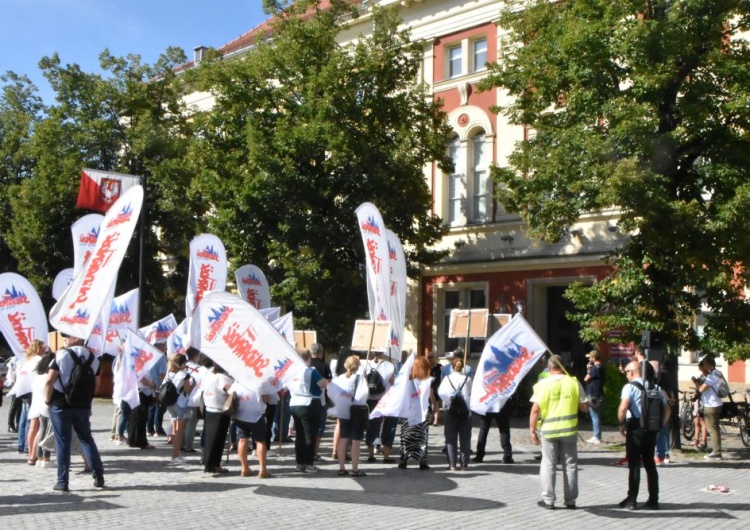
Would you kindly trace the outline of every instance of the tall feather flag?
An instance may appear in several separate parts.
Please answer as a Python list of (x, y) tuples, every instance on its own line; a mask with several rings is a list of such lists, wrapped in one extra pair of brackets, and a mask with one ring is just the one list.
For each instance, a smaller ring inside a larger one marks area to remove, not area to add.
[(134, 186), (118, 199), (116, 203), (108, 210), (102, 223), (96, 246), (90, 259), (85, 263), (68, 288), (53, 307), (50, 313), (50, 324), (60, 331), (76, 337), (88, 339), (104, 304), (111, 285), (115, 282), (117, 274), (138, 220), (143, 200), (143, 187)]
[(509, 323), (501, 328), (489, 338), (481, 355), (472, 386), (470, 407), (472, 411), (483, 415), (489, 412), (498, 412), (515, 391), (523, 378), (548, 348), (520, 313), (514, 316)]
[(376, 406), (370, 414), (371, 419), (383, 416), (392, 417), (407, 417), (409, 412), (410, 394), (410, 376), (415, 358), (415, 354), (411, 353), (396, 376), (393, 384), (380, 399)]
[(199, 302), (210, 291), (225, 291), (227, 272), (227, 260), (225, 247), (217, 236), (209, 234), (201, 234), (193, 239), (190, 244), (190, 262), (188, 286), (186, 300), (186, 316), (191, 316)]
[(390, 345), (390, 358), (400, 360), (403, 347), (403, 341), (405, 321), (407, 277), (407, 270), (404, 250), (399, 238), (390, 230), (386, 229), (390, 269), (390, 290), (389, 294), (390, 316), (392, 323)]
[(170, 359), (176, 354), (185, 354), (187, 350), (191, 345), (190, 334), (190, 318), (186, 318), (177, 326), (169, 336), (167, 342), (167, 354)]
[(293, 379), (304, 373), (306, 365), (291, 345), (265, 317), (251, 305), (238, 297), (226, 292), (215, 291), (208, 294), (199, 302), (191, 322), (191, 333), (192, 345), (214, 361), (241, 384), (249, 389), (258, 388), (266, 382), (278, 390), (284, 387)]
[(117, 200), (131, 188), (140, 184), (140, 177), (131, 175), (88, 169), (84, 168), (81, 172), (80, 184), (76, 207), (89, 209), (105, 213), (114, 205)]
[[(122, 345), (123, 340), (120, 336), (120, 332), (126, 329), (136, 331), (139, 320), (139, 289), (137, 288), (124, 294), (114, 298), (111, 303), (108, 314), (108, 321), (106, 326), (101, 326), (105, 313), (104, 308), (100, 316), (100, 321), (94, 329), (88, 343), (89, 346), (102, 352), (113, 355), (117, 355)], [(96, 341), (101, 341), (101, 336), (106, 336), (106, 342), (101, 345)], [(104, 328), (104, 335), (97, 333), (97, 327)]]
[(252, 305), (257, 309), (265, 309), (271, 306), (270, 290), (267, 278), (260, 268), (250, 263), (239, 268), (235, 273), (235, 278), (240, 297)]
[(368, 297), (370, 316), (370, 320), (391, 320), (389, 299), (390, 295), (390, 271), (387, 239), (384, 224), (380, 212), (372, 203), (365, 202), (356, 209), (356, 213), (365, 251), (367, 276), (370, 287), (368, 291)]
[(19, 359), (23, 357), (25, 349), (30, 345), (33, 340), (41, 340), (46, 346), (48, 342), (48, 325), (43, 305), (37, 292), (28, 280), (22, 276), (11, 272), (0, 274), (0, 329), (14, 355)]
[(71, 226), (71, 230), (73, 242), (74, 260), (73, 275), (77, 274), (91, 255), (96, 245), (104, 216), (100, 214), (88, 214), (79, 219)]
[(104, 352), (107, 337), (111, 310), (114, 299), (116, 280), (112, 284), (108, 293), (104, 304), (94, 327), (87, 341), (87, 346), (96, 356), (101, 356)]

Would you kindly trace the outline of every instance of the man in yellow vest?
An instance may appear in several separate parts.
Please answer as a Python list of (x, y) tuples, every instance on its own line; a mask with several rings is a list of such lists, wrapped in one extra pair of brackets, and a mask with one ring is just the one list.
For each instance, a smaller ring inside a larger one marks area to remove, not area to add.
[(548, 362), (549, 376), (537, 382), (534, 387), (529, 425), (532, 442), (538, 445), (540, 441), (536, 423), (541, 420), (541, 432), (542, 460), (540, 468), (540, 478), (542, 489), (542, 498), (537, 504), (544, 509), (554, 509), (556, 468), (558, 461), (562, 464), (564, 487), (564, 506), (569, 509), (575, 509), (578, 494), (577, 475), (577, 435), (578, 411), (587, 412), (588, 406), (585, 393), (580, 382), (567, 374), (560, 356), (552, 355)]

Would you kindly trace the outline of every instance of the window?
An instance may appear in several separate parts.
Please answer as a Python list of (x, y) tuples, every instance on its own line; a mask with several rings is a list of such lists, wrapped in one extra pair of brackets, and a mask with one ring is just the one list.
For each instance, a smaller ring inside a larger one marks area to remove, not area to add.
[(494, 203), (492, 184), (489, 174), (492, 144), (488, 141), (484, 131), (480, 129), (468, 142), (454, 138), (448, 146), (448, 153), (454, 164), (454, 173), (447, 176), (446, 189), (447, 200), (444, 218), (449, 226), (462, 226), (468, 223), (486, 223), (492, 219)]
[(448, 67), (449, 77), (453, 78), (462, 75), (462, 48), (459, 44), (459, 46), (455, 46), (449, 49), (448, 57), (449, 61)]
[(487, 38), (484, 38), (473, 41), (473, 60), (472, 71), (475, 72), (482, 71), (486, 69), (487, 56)]
[[(449, 338), (451, 309), (480, 309), (487, 308), (487, 296), (485, 288), (453, 288), (444, 290), (443, 305), (444, 309), (443, 328), (441, 332), (442, 345), (438, 345), (440, 351), (445, 352), (450, 352), (458, 348), (466, 349), (466, 338)], [(479, 356), (484, 349), (485, 339), (475, 339), (473, 338), (469, 340), (469, 352), (475, 357)]]

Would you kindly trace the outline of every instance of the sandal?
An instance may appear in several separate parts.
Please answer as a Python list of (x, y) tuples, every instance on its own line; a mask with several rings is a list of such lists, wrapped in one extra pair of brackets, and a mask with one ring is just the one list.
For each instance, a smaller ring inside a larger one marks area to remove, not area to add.
[(349, 476), (349, 471), (345, 470), (339, 470), (338, 472), (338, 476)]
[(241, 477), (248, 477), (252, 476), (252, 470), (248, 470), (246, 471), (242, 470), (240, 474)]
[(366, 476), (366, 473), (364, 471), (360, 470), (353, 470), (348, 474), (353, 477), (362, 477)]
[(213, 468), (213, 473), (221, 473), (221, 474), (230, 472), (229, 471), (229, 470), (220, 466)]
[(36, 466), (37, 462), (37, 459), (30, 459), (27, 461), (28, 465), (32, 466)]

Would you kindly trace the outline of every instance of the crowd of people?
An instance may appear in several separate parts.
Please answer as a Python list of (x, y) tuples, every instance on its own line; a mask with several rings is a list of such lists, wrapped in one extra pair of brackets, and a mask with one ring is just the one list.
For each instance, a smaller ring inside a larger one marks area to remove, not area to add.
[[(188, 465), (182, 454), (200, 452), (204, 472), (216, 475), (228, 473), (221, 460), (228, 440), (237, 452), (241, 477), (271, 478), (267, 457), (273, 441), (293, 442), (297, 472), (316, 473), (323, 458), (319, 450), (329, 417), (335, 418), (332, 457), (338, 464), (338, 476), (366, 477), (359, 462), (375, 463), (380, 452), (383, 462), (405, 470), (412, 461), (422, 470), (430, 469), (429, 430), (443, 424), (443, 451), (448, 471), (464, 471), (485, 459), (487, 439), (494, 420), (499, 429), (503, 464), (514, 464), (510, 432), (510, 406), (496, 406), (478, 417), (470, 410), (472, 374), (461, 349), (449, 355), (448, 364), (438, 363), (435, 353), (415, 357), (405, 378), (409, 403), (398, 417), (372, 414), (404, 368), (406, 352), (400, 362), (393, 363), (379, 351), (363, 359), (343, 348), (336, 363), (326, 364), (323, 346), (315, 344), (300, 353), (307, 369), (281, 392), (265, 383), (255, 389), (245, 387), (194, 348), (161, 360), (139, 381), (137, 405), (131, 407), (125, 399), (115, 402), (111, 438), (114, 443), (144, 450), (154, 449), (153, 439), (160, 437), (173, 446), (167, 466)], [(64, 349), (51, 353), (41, 341), (34, 341), (11, 372), (13, 402), (9, 410), (9, 431), (18, 432), (18, 450), (31, 466), (48, 467), (54, 451), (57, 469), (56, 491), (68, 491), (71, 454), (80, 454), (97, 487), (104, 487), (104, 467), (90, 427), (94, 374), (98, 373), (99, 359), (85, 347), (82, 339), (64, 336)], [(556, 501), (555, 482), (558, 466), (563, 470), (563, 507), (575, 510), (578, 493), (578, 413), (590, 413), (594, 433), (587, 443), (602, 444), (601, 420), (606, 373), (598, 352), (592, 350), (583, 384), (568, 373), (560, 356), (549, 356), (533, 390), (529, 426), (531, 442), (541, 445), (540, 479), (542, 492), (539, 507), (553, 510)], [(668, 422), (676, 391), (667, 379), (668, 365), (659, 376), (638, 348), (631, 363), (621, 369), (627, 379), (619, 397), (618, 428), (625, 440), (626, 455), (622, 462), (629, 467), (627, 495), (619, 507), (637, 509), (641, 466), (646, 471), (648, 491), (647, 509), (659, 509), (658, 466), (668, 462)], [(700, 362), (701, 377), (695, 377), (696, 434), (694, 444), (702, 450), (710, 434), (712, 449), (706, 458), (721, 458), (721, 433), (718, 427), (722, 404), (718, 388), (724, 378), (710, 355)], [(164, 386), (173, 385), (175, 398), (167, 402), (162, 391)], [(652, 410), (643, 396), (647, 390), (660, 407)], [(472, 425), (479, 423), (476, 451), (472, 447)], [(646, 420), (655, 413), (659, 416), (649, 427)], [(251, 467), (250, 456), (257, 460), (257, 473)], [(399, 423), (399, 446), (394, 446)], [(116, 361), (112, 370), (122, 369)]]

